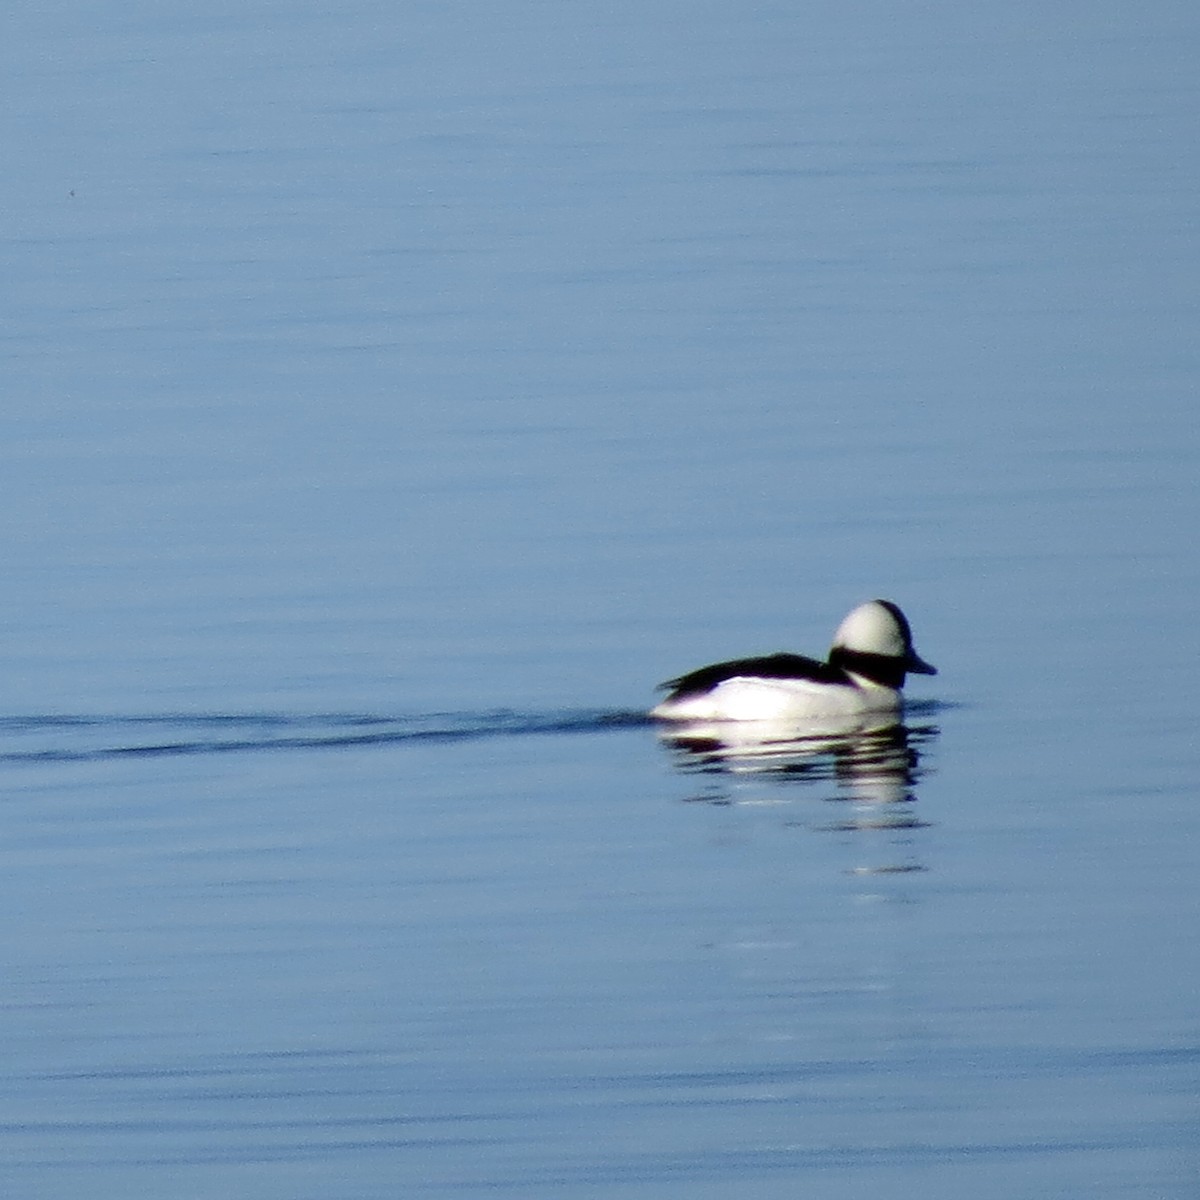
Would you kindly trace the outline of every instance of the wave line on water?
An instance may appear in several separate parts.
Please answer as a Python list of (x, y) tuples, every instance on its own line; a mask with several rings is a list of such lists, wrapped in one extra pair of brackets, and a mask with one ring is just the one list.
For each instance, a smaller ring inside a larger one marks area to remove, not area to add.
[[(157, 757), (283, 750), (329, 749), (411, 742), (459, 742), (501, 737), (600, 732), (650, 725), (646, 713), (622, 710), (563, 710), (546, 713), (521, 713), (506, 709), (485, 712), (412, 715), (247, 713), (243, 714), (41, 715), (0, 717), (0, 763), (64, 763), (135, 757)], [(159, 739), (136, 737), (136, 731), (173, 731), (176, 736)]]

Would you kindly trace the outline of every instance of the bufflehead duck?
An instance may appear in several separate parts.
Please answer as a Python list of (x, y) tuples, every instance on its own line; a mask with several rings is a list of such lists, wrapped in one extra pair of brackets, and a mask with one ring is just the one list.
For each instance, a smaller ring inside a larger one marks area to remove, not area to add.
[(853, 609), (837, 628), (827, 662), (788, 653), (729, 661), (703, 667), (660, 685), (670, 693), (650, 714), (664, 720), (799, 721), (852, 716), (856, 714), (897, 710), (901, 702), (901, 690), (907, 673), (936, 675), (936, 669), (916, 655), (909, 623), (897, 605), (885, 600), (872, 600)]

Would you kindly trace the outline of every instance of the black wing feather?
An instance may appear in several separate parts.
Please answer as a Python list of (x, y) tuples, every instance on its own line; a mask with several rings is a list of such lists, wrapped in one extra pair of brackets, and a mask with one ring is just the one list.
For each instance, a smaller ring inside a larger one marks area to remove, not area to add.
[(789, 653), (778, 653), (770, 656), (745, 658), (709, 665), (663, 683), (659, 687), (670, 690), (668, 699), (677, 699), (706, 692), (726, 680), (742, 677), (801, 679), (830, 684), (845, 684), (848, 676), (841, 669), (805, 656)]

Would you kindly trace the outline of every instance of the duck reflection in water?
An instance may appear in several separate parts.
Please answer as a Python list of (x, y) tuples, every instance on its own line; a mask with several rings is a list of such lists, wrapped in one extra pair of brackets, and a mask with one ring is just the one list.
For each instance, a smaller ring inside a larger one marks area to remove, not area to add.
[(828, 799), (853, 802), (853, 811), (844, 818), (821, 827), (828, 830), (911, 829), (923, 827), (914, 810), (916, 784), (922, 775), (920, 749), (939, 734), (935, 726), (905, 724), (897, 714), (860, 714), (854, 717), (797, 723), (784, 721), (715, 721), (673, 722), (659, 726), (659, 740), (674, 753), (677, 765), (682, 771), (719, 777), (724, 783), (693, 799), (724, 805), (735, 802), (729, 785), (737, 778), (792, 785), (837, 784), (837, 794)]

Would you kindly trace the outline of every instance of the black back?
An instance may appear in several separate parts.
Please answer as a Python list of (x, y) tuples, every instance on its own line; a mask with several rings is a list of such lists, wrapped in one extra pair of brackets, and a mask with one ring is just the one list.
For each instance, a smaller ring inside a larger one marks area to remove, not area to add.
[(779, 653), (769, 656), (745, 658), (709, 665), (659, 685), (669, 691), (668, 699), (672, 700), (705, 693), (726, 680), (739, 677), (747, 677), (809, 680), (817, 683), (848, 685), (852, 682), (840, 666), (791, 653)]

